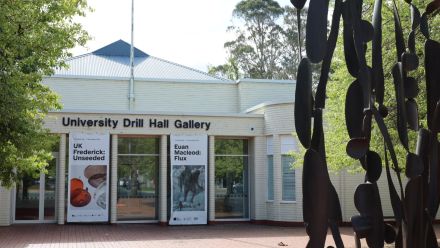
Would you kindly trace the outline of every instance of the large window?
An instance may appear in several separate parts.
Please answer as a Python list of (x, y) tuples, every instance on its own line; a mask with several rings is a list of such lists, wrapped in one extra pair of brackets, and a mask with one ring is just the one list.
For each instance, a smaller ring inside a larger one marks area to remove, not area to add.
[(282, 181), (282, 201), (296, 201), (296, 196), (295, 171), (292, 165), (293, 161), (293, 157), (288, 154), (295, 150), (296, 150), (296, 143), (294, 139), (291, 135), (280, 135), (281, 147), (281, 159)]
[(52, 147), (52, 155), (54, 158), (49, 162), (47, 168), (46, 166), (47, 173), (31, 172), (23, 172), (19, 180), (16, 185), (15, 196), (15, 213), (13, 217), (15, 222), (30, 222), (34, 223), (49, 222), (56, 222), (56, 202), (57, 180), (59, 152), (59, 137)]
[(216, 139), (215, 146), (215, 219), (244, 219), (249, 218), (248, 178), (248, 141), (245, 139)]
[(47, 174), (41, 173), (25, 173), (17, 184), (16, 187), (15, 210), (15, 221), (31, 221), (31, 220), (40, 222), (51, 221), (55, 221), (55, 204), (56, 182), (56, 158), (49, 162), (47, 169), (48, 173)]
[(159, 156), (159, 138), (149, 137), (119, 137), (118, 142), (118, 169), (117, 202), (117, 216), (118, 220), (123, 221), (152, 220), (157, 220), (158, 192), (158, 178)]

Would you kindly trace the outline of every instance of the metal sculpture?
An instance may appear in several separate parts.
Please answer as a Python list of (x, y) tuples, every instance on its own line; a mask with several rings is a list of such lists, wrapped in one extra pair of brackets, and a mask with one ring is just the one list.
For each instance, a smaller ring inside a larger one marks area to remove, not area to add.
[[(411, 0), (405, 0), (411, 10), (411, 31), (405, 43), (398, 10), (393, 0), (393, 18), (395, 29), (397, 60), (392, 69), (397, 109), (397, 128), (400, 142), (407, 152), (405, 175), (409, 182), (403, 187), (398, 161), (390, 135), (384, 121), (388, 114), (388, 110), (384, 103), (384, 74), (382, 56), (382, 0), (375, 0), (372, 23), (362, 19), (362, 0), (335, 0), (330, 32), (327, 38), (327, 25), (329, 4), (329, 0), (310, 0), (306, 25), (306, 57), (302, 58), (298, 68), (296, 91), (295, 118), (295, 127), (300, 142), (307, 150), (304, 158), (303, 177), (303, 216), (309, 240), (307, 247), (324, 247), (328, 227), (332, 232), (336, 247), (344, 247), (338, 228), (338, 223), (342, 221), (341, 209), (338, 196), (329, 178), (325, 153), (322, 113), (325, 107), (326, 89), (330, 67), (338, 36), (340, 19), (343, 18), (343, 36), (344, 54), (348, 71), (355, 79), (348, 89), (345, 104), (346, 125), (350, 139), (345, 150), (349, 156), (358, 160), (366, 172), (365, 181), (356, 188), (354, 202), (359, 215), (352, 217), (352, 225), (355, 232), (356, 246), (360, 248), (360, 239), (365, 238), (369, 247), (383, 247), (385, 243), (395, 243), (395, 247), (438, 247), (432, 223), (439, 207), (440, 147), (437, 135), (440, 131), (440, 43), (430, 39), (427, 19), (429, 15), (440, 12), (440, 0), (435, 0), (428, 4), (422, 16)], [(425, 59), (428, 129), (419, 127), (418, 108), (415, 99), (419, 92), (418, 82), (413, 78), (408, 76), (408, 72), (416, 69), (420, 65), (415, 49), (415, 33), (418, 28), (425, 37)], [(385, 223), (383, 215), (377, 182), (382, 173), (382, 160), (385, 160), (385, 169), (395, 221), (394, 225)], [(376, 122), (384, 141), (384, 159), (370, 148), (370, 142), (372, 121)], [(312, 93), (311, 63), (321, 63), (321, 73), (315, 94)], [(408, 128), (419, 132), (416, 151), (411, 151), (409, 147)], [(300, 13), (305, 4), (306, 0), (290, 0), (297, 10), (298, 30), (301, 26)], [(370, 67), (365, 57), (368, 42), (372, 42), (372, 63)], [(397, 190), (391, 178), (391, 168), (396, 173), (400, 191)], [(392, 158), (390, 165), (388, 155)]]

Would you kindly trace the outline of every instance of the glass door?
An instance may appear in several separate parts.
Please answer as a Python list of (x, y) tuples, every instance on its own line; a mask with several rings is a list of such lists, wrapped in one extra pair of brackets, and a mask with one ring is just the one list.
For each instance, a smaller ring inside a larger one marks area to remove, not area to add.
[(156, 157), (140, 156), (120, 156), (118, 159), (118, 175), (119, 181), (117, 194), (118, 198), (117, 203), (117, 213), (118, 221), (147, 220), (153, 220), (157, 219), (157, 176), (158, 160)]
[(249, 219), (248, 174), (248, 141), (245, 139), (224, 139), (218, 138), (215, 142), (215, 219), (220, 220), (247, 220)]
[(16, 189), (15, 212), (15, 221), (24, 221), (39, 220), (39, 213), (40, 191), (40, 183), (41, 179), (40, 175), (25, 175), (22, 179), (17, 185)]
[(16, 185), (15, 195), (14, 222), (18, 223), (22, 222), (27, 223), (56, 222), (55, 214), (56, 198), (56, 171), (58, 158), (58, 154), (54, 153), (54, 159), (49, 164), (47, 168), (48, 172), (47, 174), (42, 173), (38, 175), (24, 175), (21, 181)]
[(134, 137), (130, 136), (126, 137), (118, 137), (118, 175), (117, 198), (117, 218), (118, 222), (145, 222), (156, 221), (158, 218), (158, 194), (157, 194), (159, 159), (159, 139), (154, 137)]

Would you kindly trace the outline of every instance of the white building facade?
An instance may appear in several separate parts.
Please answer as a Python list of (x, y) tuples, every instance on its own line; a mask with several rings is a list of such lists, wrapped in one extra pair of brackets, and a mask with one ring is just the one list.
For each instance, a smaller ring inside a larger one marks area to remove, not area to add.
[[(59, 137), (59, 144), (54, 149), (54, 159), (49, 166), (48, 173), (25, 178), (12, 189), (0, 188), (0, 225), (9, 225), (17, 223), (67, 223), (69, 148), (69, 138), (72, 133), (83, 133), (87, 134), (104, 133), (109, 135), (109, 152), (108, 223), (169, 223), (172, 205), (170, 194), (173, 182), (170, 172), (170, 137), (174, 135), (207, 135), (207, 180), (204, 188), (207, 193), (207, 223), (230, 221), (246, 221), (271, 224), (298, 224), (302, 222), (302, 171), (291, 166), (293, 160), (289, 153), (298, 149), (298, 144), (292, 135), (294, 131), (294, 109), (295, 81), (243, 79), (236, 82), (212, 76), (202, 72), (148, 55), (139, 50), (135, 49), (134, 98), (131, 103), (129, 99), (129, 45), (121, 40), (93, 52), (67, 60), (69, 68), (57, 70), (53, 76), (44, 79), (43, 83), (59, 94), (64, 109), (48, 114), (44, 126)], [(353, 196), (356, 186), (363, 181), (363, 176), (341, 172), (330, 176), (340, 197), (344, 221), (348, 221), (356, 212), (353, 202)], [(383, 177), (380, 181), (384, 216), (392, 216), (386, 184)]]

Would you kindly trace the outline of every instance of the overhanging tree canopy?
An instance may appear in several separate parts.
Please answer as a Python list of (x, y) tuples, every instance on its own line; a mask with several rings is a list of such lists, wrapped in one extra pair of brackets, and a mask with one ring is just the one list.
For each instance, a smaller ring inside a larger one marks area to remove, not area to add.
[(83, 16), (88, 9), (86, 0), (34, 0), (30, 1), (14, 0), (0, 0), (0, 181), (2, 186), (9, 186), (20, 178), (23, 173), (36, 173), (43, 171), (48, 161), (51, 157), (50, 150), (54, 141), (43, 127), (43, 119), (48, 111), (60, 108), (57, 96), (47, 87), (41, 84), (42, 77), (53, 74), (53, 69), (64, 65), (63, 61), (71, 55), (67, 50), (79, 44), (84, 46), (88, 36), (81, 26), (72, 19), (76, 16)]

